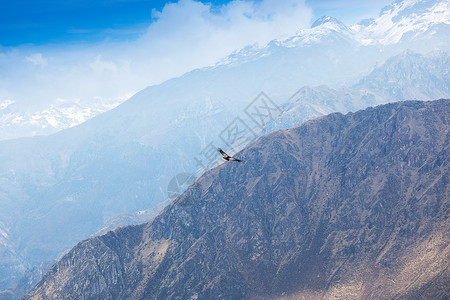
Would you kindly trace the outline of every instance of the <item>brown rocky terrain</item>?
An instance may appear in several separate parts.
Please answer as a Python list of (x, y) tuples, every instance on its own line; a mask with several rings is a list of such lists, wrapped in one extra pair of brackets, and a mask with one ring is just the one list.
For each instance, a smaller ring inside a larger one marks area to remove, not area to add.
[(449, 99), (428, 102), (410, 101), (385, 105), (345, 115), (337, 113), (313, 120), (291, 129), (268, 134), (235, 156), (243, 163), (228, 162), (206, 173), (152, 221), (146, 224), (119, 228), (101, 236), (91, 238), (80, 243), (51, 268), (40, 283), (23, 298), (28, 299), (447, 299), (450, 295), (449, 245), (450, 237), (449, 206)]

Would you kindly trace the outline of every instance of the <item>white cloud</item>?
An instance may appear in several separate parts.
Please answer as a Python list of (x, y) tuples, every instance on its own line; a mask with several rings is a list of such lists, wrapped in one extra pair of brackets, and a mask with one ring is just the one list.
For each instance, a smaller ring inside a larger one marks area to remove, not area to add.
[(95, 59), (94, 61), (89, 64), (90, 68), (95, 72), (93, 73), (101, 73), (108, 72), (117, 73), (119, 70), (118, 66), (113, 62), (111, 61), (107, 61), (103, 60), (101, 55), (98, 55)]
[(255, 43), (265, 43), (273, 39), (287, 36), (295, 33), (298, 29), (308, 27), (310, 22), (311, 12), (305, 5), (303, 1), (289, 0), (284, 1), (264, 0), (260, 2), (246, 1), (234, 1), (216, 11), (212, 11), (212, 6), (189, 0), (182, 0), (177, 3), (167, 4), (161, 12), (153, 12), (153, 16), (159, 18), (150, 27), (147, 32), (136, 45), (137, 55), (149, 64), (158, 68), (158, 73), (148, 74), (149, 78), (155, 82), (183, 73), (190, 69), (213, 64), (219, 59), (225, 56), (234, 50)]
[(42, 56), (42, 53), (36, 53), (26, 57), (26, 59), (27, 61), (32, 63), (35, 65), (39, 66), (43, 68), (47, 66), (48, 62), (48, 60)]
[(0, 103), (0, 110), (4, 110), (5, 109), (9, 106), (14, 103), (14, 101), (7, 99), (1, 102)]
[(308, 27), (311, 20), (312, 13), (302, 0), (291, 0), (279, 1), (273, 0), (233, 1), (223, 6), (215, 7), (192, 0), (180, 0), (179, 2), (167, 4), (160, 12), (153, 11), (152, 16), (156, 19), (138, 40), (120, 43), (107, 41), (93, 45), (75, 46), (58, 45), (33, 47), (27, 46), (16, 48), (0, 48), (0, 99), (13, 99), (17, 104), (30, 110), (47, 108), (59, 98), (70, 99), (93, 99), (97, 97), (104, 99), (118, 99), (135, 92), (149, 85), (158, 83), (196, 68), (211, 65), (234, 50), (255, 43), (263, 43), (295, 33), (298, 29)]

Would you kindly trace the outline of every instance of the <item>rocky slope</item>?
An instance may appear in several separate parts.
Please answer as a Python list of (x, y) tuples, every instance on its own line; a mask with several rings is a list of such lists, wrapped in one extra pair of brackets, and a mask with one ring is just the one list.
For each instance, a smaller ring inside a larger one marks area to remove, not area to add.
[(445, 299), (450, 295), (449, 244), (450, 239), (448, 167), (449, 163), (449, 123), (450, 99), (428, 102), (409, 101), (385, 105), (345, 115), (337, 113), (310, 121), (298, 127), (266, 135), (238, 154), (243, 163), (226, 163), (206, 173), (150, 223), (116, 229), (103, 236), (91, 238), (78, 244), (51, 269), (25, 299), (300, 299)]

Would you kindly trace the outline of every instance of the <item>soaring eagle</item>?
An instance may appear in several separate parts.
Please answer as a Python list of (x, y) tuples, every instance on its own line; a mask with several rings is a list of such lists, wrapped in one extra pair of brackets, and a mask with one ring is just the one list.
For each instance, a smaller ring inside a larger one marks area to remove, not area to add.
[(234, 161), (241, 162), (241, 160), (234, 158), (225, 153), (222, 149), (219, 148), (218, 151), (222, 154), (223, 158), (224, 159), (228, 161), (231, 161), (229, 160)]

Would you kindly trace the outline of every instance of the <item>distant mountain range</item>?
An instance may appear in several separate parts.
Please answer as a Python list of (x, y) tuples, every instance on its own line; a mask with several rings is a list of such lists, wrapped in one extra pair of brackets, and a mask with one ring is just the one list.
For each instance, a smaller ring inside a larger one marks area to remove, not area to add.
[(407, 51), (387, 60), (381, 67), (377, 67), (367, 76), (362, 78), (357, 85), (352, 86), (353, 89), (362, 89), (371, 91), (387, 101), (391, 101), (415, 99), (426, 100), (444, 98), (450, 94), (450, 68), (446, 67), (450, 64), (450, 52), (440, 51), (435, 51), (426, 55), (422, 55)]
[[(381, 13), (379, 18), (363, 24), (348, 27), (333, 18), (322, 18), (312, 27), (284, 40), (273, 41), (263, 47), (251, 46), (234, 53), (214, 66), (193, 71), (157, 86), (149, 87), (122, 104), (79, 125), (59, 132), (53, 135), (4, 141), (0, 142), (0, 259), (0, 291), (15, 283), (25, 271), (43, 260), (51, 260), (83, 239), (111, 226), (130, 224), (152, 214), (129, 212), (150, 210), (167, 199), (169, 182), (179, 173), (197, 173), (199, 166), (195, 159), (209, 146), (228, 148), (219, 135), (237, 118), (248, 123), (253, 122), (242, 111), (262, 90), (286, 112), (279, 118), (292, 117), (273, 121), (274, 129), (295, 125), (312, 118), (335, 111), (352, 111), (368, 106), (394, 100), (384, 98), (389, 94), (389, 87), (398, 88), (396, 84), (388, 84), (392, 78), (407, 83), (412, 69), (439, 77), (433, 78), (423, 75), (424, 82), (414, 88), (405, 86), (400, 91), (408, 96), (417, 91), (419, 99), (447, 93), (440, 88), (448, 82), (448, 67), (439, 64), (448, 60), (449, 43), (448, 39), (449, 21), (447, 14), (448, 1), (406, 1), (395, 3)], [(299, 106), (307, 97), (297, 90), (303, 86), (317, 86), (326, 83), (330, 88), (306, 88), (317, 91), (317, 97), (304, 109)], [(389, 58), (404, 52), (407, 48), (412, 51), (393, 59), (395, 63), (404, 56), (418, 63), (402, 65), (383, 71), (383, 63)], [(377, 62), (379, 66), (371, 75), (374, 81), (360, 82), (361, 86), (352, 87), (348, 98), (344, 89), (335, 88), (345, 83), (350, 87), (372, 71)], [(433, 72), (418, 61), (430, 62), (443, 72)], [(387, 87), (382, 93), (369, 86)], [(321, 95), (334, 95), (326, 102)], [(439, 49), (430, 56), (422, 54)], [(440, 58), (430, 60), (433, 55)]]
[[(211, 67), (212, 73), (202, 71), (203, 75), (197, 74), (189, 77), (199, 76), (199, 82), (194, 82), (193, 92), (196, 100), (206, 96), (232, 99), (247, 100), (263, 89), (281, 104), (301, 86), (323, 84), (334, 85), (351, 84), (372, 69), (375, 63), (382, 64), (386, 59), (407, 49), (424, 54), (436, 49), (449, 50), (448, 40), (450, 19), (450, 6), (448, 1), (424, 0), (409, 0), (407, 1), (396, 1), (382, 10), (378, 18), (365, 20), (355, 25), (347, 26), (333, 17), (325, 16), (314, 22), (311, 29), (300, 30), (296, 35), (286, 39), (273, 41), (264, 46), (249, 46), (225, 58), (215, 66)], [(74, 103), (58, 101), (47, 108), (35, 111), (22, 108), (8, 100), (0, 104), (0, 140), (54, 133), (60, 130), (80, 124), (91, 118), (116, 106), (123, 101), (113, 101), (105, 99), (84, 99)], [(220, 84), (220, 80), (231, 85), (227, 87)], [(1, 107), (10, 105), (7, 110)]]
[(227, 162), (207, 172), (150, 223), (117, 229), (102, 236), (88, 239), (78, 244), (45, 274), (43, 280), (23, 299), (61, 299), (69, 297), (79, 299), (447, 299), (450, 293), (448, 204), (450, 99), (427, 102), (408, 101), (384, 105), (345, 115), (336, 113), (307, 122), (300, 126), (266, 135), (236, 155), (244, 161), (240, 164)]
[(312, 87), (308, 86), (302, 88), (298, 91), (281, 107), (283, 114), (266, 125), (265, 132), (289, 128), (312, 118), (335, 112), (345, 113), (384, 103), (407, 100), (429, 100), (450, 97), (450, 53), (443, 51), (436, 51), (423, 55), (407, 51), (389, 59), (382, 65), (375, 68), (369, 75), (365, 76), (356, 84), (350, 87), (333, 88), (326, 85)]
[(14, 101), (6, 100), (0, 103), (0, 141), (10, 139), (31, 136), (52, 134), (58, 131), (78, 125), (95, 116), (112, 109), (124, 101), (116, 101), (97, 99), (93, 99), (90, 101), (78, 101), (74, 102), (62, 101), (58, 101), (46, 109), (34, 111), (25, 109), (18, 106)]

